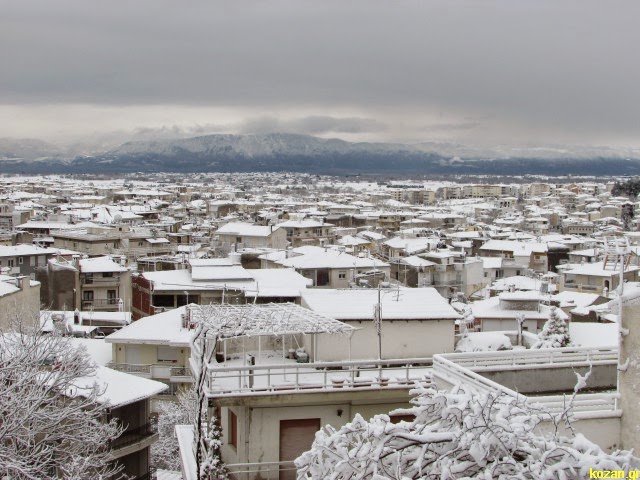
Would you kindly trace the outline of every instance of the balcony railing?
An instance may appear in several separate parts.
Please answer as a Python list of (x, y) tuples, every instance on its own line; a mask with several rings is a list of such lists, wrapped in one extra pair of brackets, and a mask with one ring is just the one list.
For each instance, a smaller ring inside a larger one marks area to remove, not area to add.
[(102, 286), (113, 285), (118, 285), (120, 282), (120, 276), (106, 277), (89, 277), (81, 276), (80, 279), (82, 285), (94, 285), (98, 287)]
[(347, 390), (356, 391), (388, 389), (405, 389), (412, 388), (416, 382), (429, 383), (432, 361), (430, 357), (421, 358), (335, 362), (318, 362), (303, 364), (294, 362), (272, 365), (239, 366), (209, 365), (206, 374), (205, 392), (211, 397), (228, 396), (250, 396), (299, 393), (315, 393), (329, 390), (339, 392)]
[(151, 364), (139, 364), (117, 363), (109, 362), (106, 367), (123, 372), (134, 374), (142, 374), (151, 375)]
[(180, 377), (178, 376), (185, 377), (189, 377), (191, 376), (191, 372), (190, 368), (186, 367), (171, 367), (170, 374), (171, 376)]
[(117, 438), (111, 441), (110, 445), (112, 449), (118, 449), (141, 441), (150, 436), (154, 435), (156, 432), (156, 425), (150, 422), (132, 429), (127, 429)]
[[(436, 379), (441, 379), (452, 385), (463, 384), (480, 393), (501, 392), (525, 402), (536, 404), (545, 408), (547, 412), (554, 414), (563, 412), (567, 407), (567, 395), (526, 396), (516, 392), (477, 373), (483, 370), (520, 370), (550, 367), (578, 367), (588, 365), (617, 363), (617, 352), (615, 348), (605, 349), (575, 348), (560, 348), (536, 351), (528, 350), (515, 350), (504, 354), (496, 352), (475, 352), (471, 354), (445, 354), (433, 356), (433, 374)], [(581, 418), (587, 418), (591, 415), (619, 415), (618, 403), (619, 393), (579, 393), (572, 401), (571, 410)]]
[(258, 478), (266, 480), (277, 480), (280, 478), (281, 472), (296, 472), (296, 467), (293, 461), (285, 461), (281, 462), (246, 463), (234, 464), (227, 464), (226, 467), (233, 478)]
[(102, 310), (114, 310), (118, 308), (120, 300), (119, 298), (109, 298), (105, 299), (98, 299), (88, 300), (82, 299), (82, 310), (88, 310), (92, 308)]

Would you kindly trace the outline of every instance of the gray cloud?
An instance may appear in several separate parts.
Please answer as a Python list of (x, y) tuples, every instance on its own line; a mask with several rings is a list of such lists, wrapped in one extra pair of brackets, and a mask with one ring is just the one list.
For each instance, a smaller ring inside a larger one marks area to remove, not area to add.
[[(26, 0), (19, 2), (3, 2), (0, 18), (0, 104), (16, 107), (46, 105), (93, 105), (113, 107), (111, 122), (117, 121), (117, 109), (163, 107), (185, 117), (175, 118), (175, 124), (189, 122), (188, 113), (198, 108), (221, 108), (239, 111), (233, 118), (198, 118), (190, 123), (236, 124), (242, 130), (286, 129), (303, 133), (406, 135), (441, 135), (466, 141), (551, 140), (639, 143), (640, 64), (636, 61), (640, 32), (635, 23), (640, 16), (640, 1), (624, 0), (614, 3), (591, 0), (484, 1), (468, 0), (401, 1), (377, 0), (250, 0), (239, 2), (228, 0), (177, 2), (165, 0), (108, 1), (60, 0)], [(27, 127), (34, 119), (18, 119)], [(464, 122), (468, 116), (482, 120)]]

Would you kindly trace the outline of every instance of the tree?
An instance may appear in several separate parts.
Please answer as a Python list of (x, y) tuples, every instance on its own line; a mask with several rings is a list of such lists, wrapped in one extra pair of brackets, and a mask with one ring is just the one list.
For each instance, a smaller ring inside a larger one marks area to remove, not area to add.
[(556, 307), (551, 307), (549, 318), (545, 323), (543, 329), (538, 336), (538, 340), (531, 348), (537, 349), (546, 348), (558, 348), (571, 346), (571, 341), (567, 324), (560, 316), (559, 311)]
[(209, 423), (205, 439), (206, 451), (201, 467), (200, 477), (205, 479), (220, 480), (224, 480), (228, 479), (228, 472), (226, 467), (221, 458), (222, 434), (221, 426), (217, 417), (213, 417)]
[(71, 339), (54, 334), (45, 336), (39, 328), (17, 320), (12, 326), (13, 331), (0, 332), (0, 478), (23, 479), (53, 479), (106, 478), (119, 472), (120, 466), (111, 461), (109, 443), (121, 434), (121, 428), (113, 421), (106, 421), (107, 405), (100, 401), (101, 391), (94, 378), (96, 368), (84, 348), (72, 343)]
[[(467, 478), (490, 479), (572, 479), (589, 478), (589, 469), (626, 470), (637, 467), (637, 461), (630, 452), (618, 451), (608, 454), (580, 434), (567, 437), (559, 434), (559, 427), (568, 417), (568, 411), (556, 416), (534, 409), (515, 397), (500, 393), (479, 394), (458, 386), (448, 393), (420, 387), (410, 392), (417, 395), (412, 401), (415, 407), (394, 412), (415, 415), (414, 421), (392, 423), (388, 415), (377, 415), (367, 423), (359, 414), (349, 423), (338, 429), (329, 426), (317, 433), (312, 448), (295, 460), (299, 480), (322, 478), (334, 480), (359, 479), (413, 479), (417, 480)], [(556, 429), (548, 435), (537, 434), (534, 430), (542, 420), (550, 420)]]
[(159, 469), (176, 470), (180, 470), (181, 466), (179, 448), (175, 432), (175, 425), (193, 425), (196, 421), (196, 405), (198, 400), (195, 390), (193, 387), (181, 390), (176, 394), (177, 402), (167, 401), (158, 402), (158, 416), (157, 423), (159, 438), (151, 447), (152, 465)]

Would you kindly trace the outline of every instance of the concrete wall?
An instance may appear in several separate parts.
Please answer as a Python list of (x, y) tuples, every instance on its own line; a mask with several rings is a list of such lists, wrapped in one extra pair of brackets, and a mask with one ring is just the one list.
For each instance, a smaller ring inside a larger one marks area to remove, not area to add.
[[(478, 373), (487, 378), (522, 394), (564, 392), (571, 391), (576, 382), (576, 373), (583, 375), (588, 371), (589, 367), (563, 367), (555, 366), (551, 368), (522, 369), (514, 370), (503, 370), (491, 372), (483, 371)], [(612, 389), (616, 387), (616, 365), (594, 365), (587, 383), (587, 389)]]
[[(398, 408), (409, 408), (409, 403), (352, 404), (348, 403), (339, 403), (328, 405), (314, 405), (291, 407), (272, 407), (266, 408), (232, 407), (221, 409), (221, 422), (223, 434), (222, 458), (228, 464), (239, 463), (278, 462), (279, 457), (280, 420), (320, 418), (321, 428), (329, 424), (336, 428), (340, 427), (351, 421), (357, 412), (367, 420), (377, 414), (386, 414)], [(229, 414), (229, 408), (237, 415), (238, 423), (238, 445), (237, 449), (229, 444), (230, 439)], [(209, 413), (216, 415), (213, 410)]]
[(40, 283), (37, 282), (32, 286), (28, 277), (22, 277), (19, 281), (21, 288), (15, 292), (0, 297), (0, 330), (6, 331), (10, 326), (11, 322), (18, 318), (28, 322), (35, 322), (38, 318), (40, 307)]
[(619, 389), (621, 397), (620, 403), (622, 408), (621, 429), (621, 447), (625, 449), (633, 449), (640, 452), (640, 431), (637, 423), (640, 417), (640, 305), (630, 305), (623, 308), (622, 327), (629, 330), (629, 334), (622, 337), (620, 358), (622, 363), (629, 361), (627, 368), (620, 372), (620, 382)]
[[(421, 321), (385, 320), (382, 326), (382, 357), (389, 359), (427, 357), (440, 353), (454, 352), (454, 320), (427, 320)], [(358, 329), (351, 338), (351, 356), (352, 360), (365, 359), (376, 359), (378, 355), (378, 338), (376, 330), (371, 319), (361, 321), (348, 321), (344, 322)], [(349, 336), (325, 335), (317, 338), (317, 360), (322, 361), (337, 361), (347, 359), (349, 350)]]

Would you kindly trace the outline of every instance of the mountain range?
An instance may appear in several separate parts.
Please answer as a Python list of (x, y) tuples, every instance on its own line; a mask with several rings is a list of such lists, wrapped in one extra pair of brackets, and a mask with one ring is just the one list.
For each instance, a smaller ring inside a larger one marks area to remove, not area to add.
[(93, 145), (86, 143), (62, 147), (31, 139), (0, 139), (0, 171), (4, 173), (84, 173), (117, 174), (133, 172), (213, 172), (290, 171), (320, 174), (353, 174), (522, 175), (640, 175), (640, 151), (635, 149), (551, 146), (547, 147), (523, 147), (499, 146), (481, 149), (448, 143), (419, 143), (415, 144), (355, 142), (296, 134), (274, 133), (261, 135), (216, 134), (184, 138), (160, 138), (128, 141), (117, 146)]

